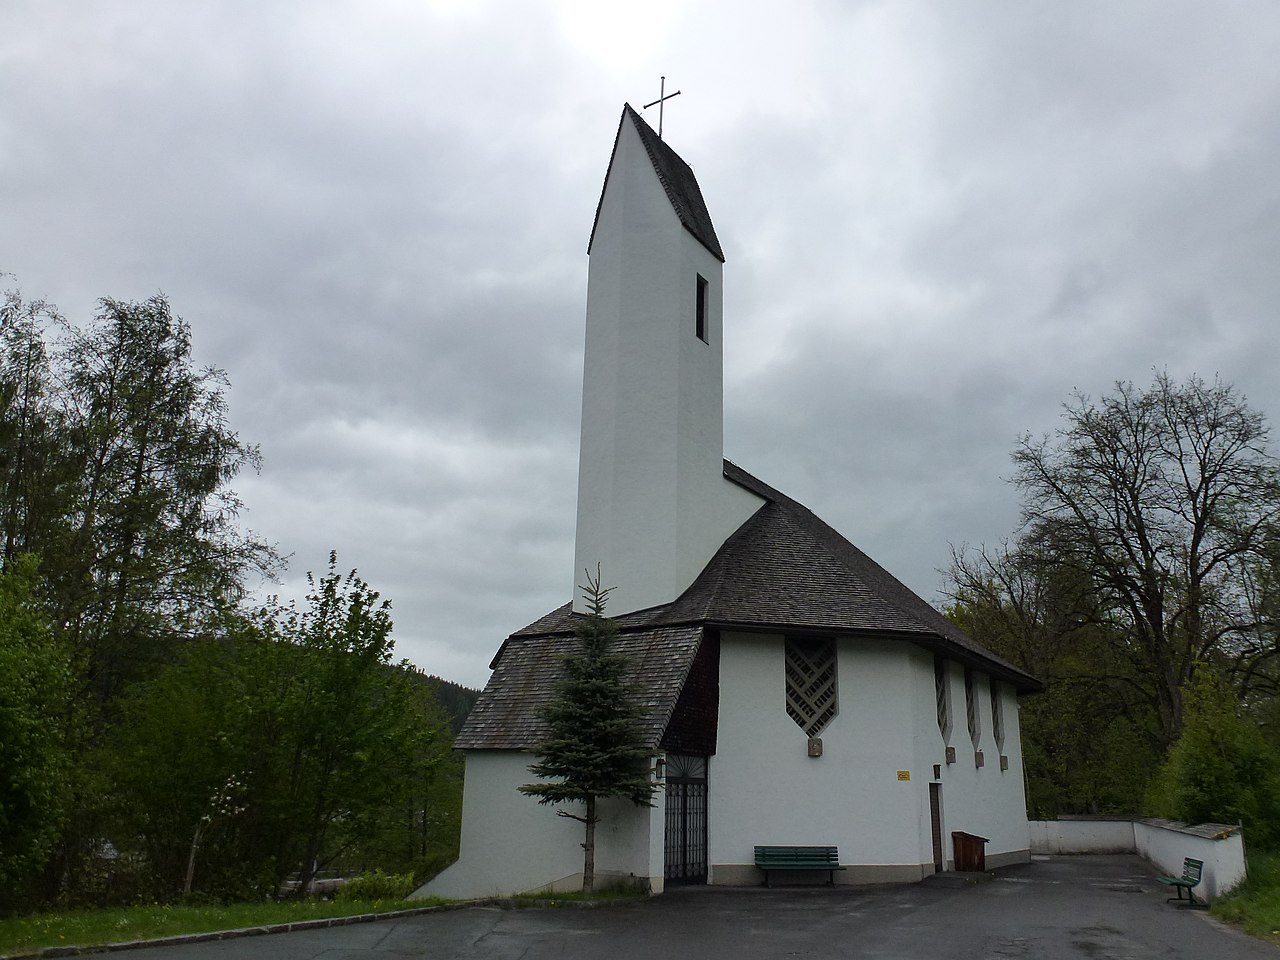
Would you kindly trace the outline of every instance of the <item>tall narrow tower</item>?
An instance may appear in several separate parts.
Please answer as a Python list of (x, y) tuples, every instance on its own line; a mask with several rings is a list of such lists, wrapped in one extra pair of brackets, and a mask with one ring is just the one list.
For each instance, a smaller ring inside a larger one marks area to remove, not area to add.
[[(608, 610), (613, 616), (673, 601), (693, 580), (730, 533), (755, 510), (760, 501), (723, 478), (722, 341), (722, 251), (692, 169), (627, 105), (623, 110), (590, 241), (574, 586), (599, 564), (605, 585), (613, 587)], [(575, 588), (575, 609), (584, 606)]]

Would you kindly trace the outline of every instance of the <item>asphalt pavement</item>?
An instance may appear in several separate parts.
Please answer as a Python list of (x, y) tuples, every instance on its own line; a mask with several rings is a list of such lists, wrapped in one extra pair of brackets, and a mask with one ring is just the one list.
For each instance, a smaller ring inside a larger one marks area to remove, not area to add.
[(401, 958), (513, 960), (652, 960), (656, 957), (702, 960), (754, 960), (758, 958), (864, 958), (868, 960), (1067, 960), (1280, 960), (1280, 947), (1253, 939), (1199, 912), (1164, 902), (1169, 891), (1155, 881), (1155, 871), (1137, 856), (1053, 857), (999, 871), (991, 882), (957, 885), (944, 875), (922, 884), (872, 887), (677, 888), (657, 898), (589, 909), (568, 907), (527, 909), (470, 908), (332, 928), (210, 942), (143, 948), (124, 955), (137, 960), (390, 960)]

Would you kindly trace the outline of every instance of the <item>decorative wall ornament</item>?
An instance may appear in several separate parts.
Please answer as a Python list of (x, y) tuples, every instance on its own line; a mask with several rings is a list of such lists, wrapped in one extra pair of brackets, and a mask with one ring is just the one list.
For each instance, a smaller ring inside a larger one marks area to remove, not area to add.
[(798, 639), (786, 638), (785, 645), (786, 712), (809, 737), (815, 737), (838, 713), (837, 659), (835, 641), (831, 639)]

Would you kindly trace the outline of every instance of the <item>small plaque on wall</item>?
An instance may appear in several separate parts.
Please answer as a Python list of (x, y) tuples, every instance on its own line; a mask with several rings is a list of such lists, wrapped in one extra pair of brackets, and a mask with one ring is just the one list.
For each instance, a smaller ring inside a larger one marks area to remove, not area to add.
[(906, 770), (898, 770), (897, 773), (897, 779), (900, 781), (909, 781), (911, 778), (910, 771)]
[(815, 737), (811, 737), (808, 741), (808, 757), (821, 757), (823, 753), (823, 742), (821, 738)]

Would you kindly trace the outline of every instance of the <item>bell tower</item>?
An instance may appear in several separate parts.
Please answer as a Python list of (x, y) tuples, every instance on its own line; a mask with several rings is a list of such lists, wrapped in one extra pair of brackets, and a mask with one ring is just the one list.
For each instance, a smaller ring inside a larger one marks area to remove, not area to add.
[(605, 586), (614, 587), (607, 612), (613, 616), (673, 601), (693, 581), (723, 542), (757, 507), (761, 501), (723, 477), (722, 251), (692, 169), (627, 105), (623, 110), (590, 241), (574, 582), (574, 609), (585, 609), (576, 586), (599, 564)]

